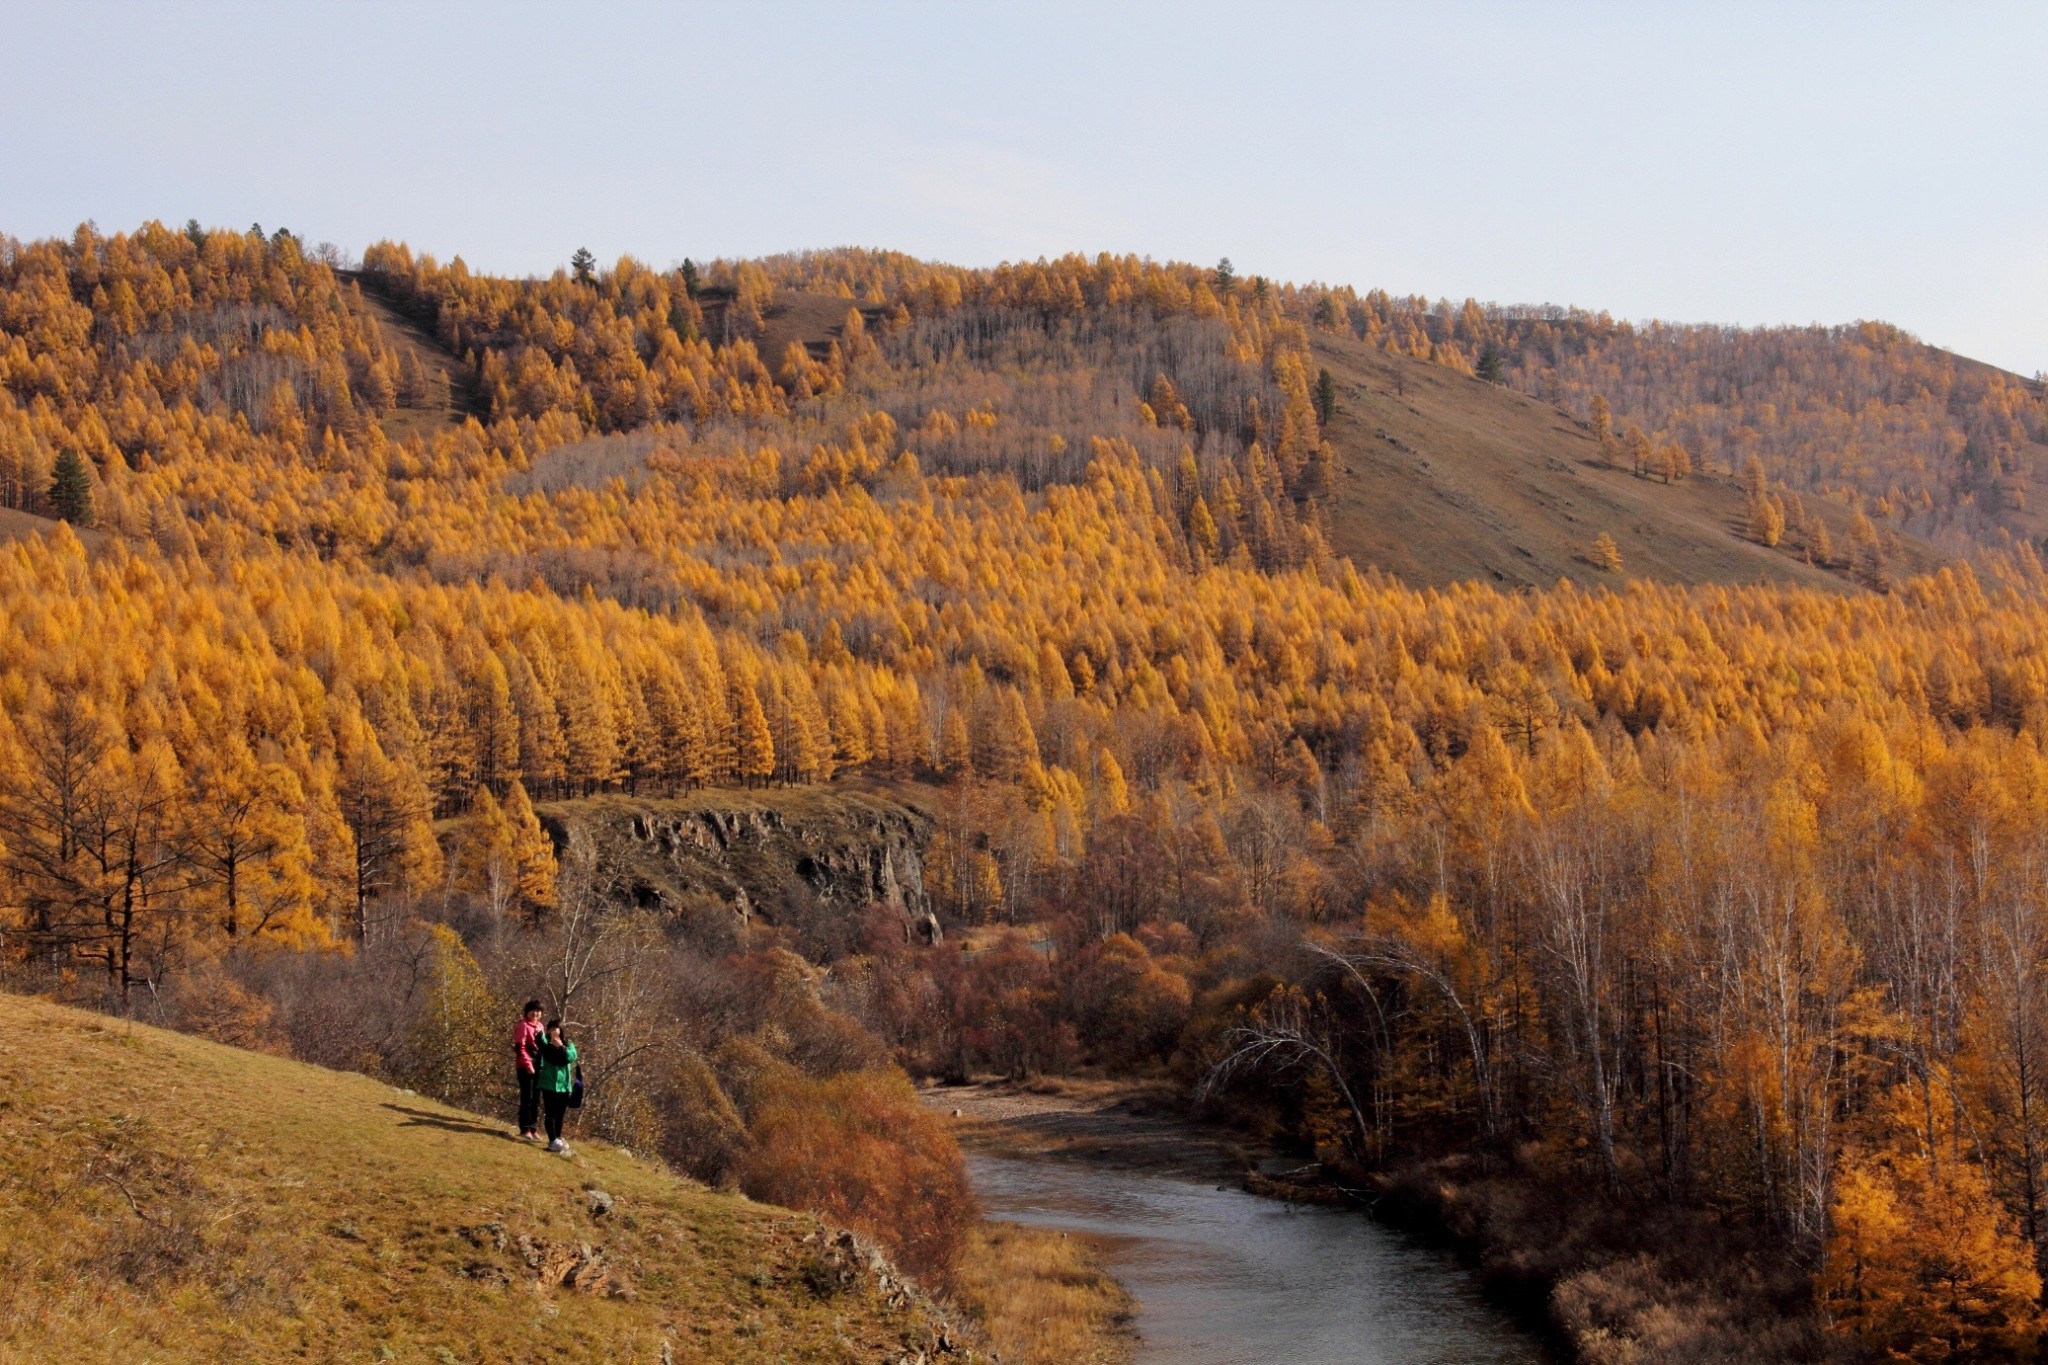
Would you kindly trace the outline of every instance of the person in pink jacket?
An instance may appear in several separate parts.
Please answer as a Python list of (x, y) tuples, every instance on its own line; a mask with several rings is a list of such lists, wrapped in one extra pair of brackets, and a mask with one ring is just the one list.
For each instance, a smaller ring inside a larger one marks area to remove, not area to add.
[(536, 1067), (543, 1038), (542, 1007), (540, 1000), (529, 1000), (523, 1008), (521, 1018), (515, 1027), (514, 1040), (519, 1097), (518, 1104), (519, 1137), (523, 1140), (538, 1141), (541, 1098)]

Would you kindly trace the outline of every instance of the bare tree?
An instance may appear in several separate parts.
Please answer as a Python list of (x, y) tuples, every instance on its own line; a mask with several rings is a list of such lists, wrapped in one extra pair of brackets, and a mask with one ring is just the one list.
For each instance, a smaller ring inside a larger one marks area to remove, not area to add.
[(1298, 988), (1279, 988), (1261, 1004), (1243, 1013), (1225, 1036), (1226, 1054), (1209, 1069), (1197, 1090), (1197, 1099), (1205, 1101), (1240, 1078), (1258, 1076), (1281, 1080), (1297, 1074), (1318, 1073), (1325, 1075), (1350, 1111), (1357, 1150), (1362, 1154), (1374, 1149), (1374, 1132), (1354, 1091), (1341, 1055), (1341, 1045), (1329, 1023), (1327, 1003), (1319, 997), (1313, 1002)]

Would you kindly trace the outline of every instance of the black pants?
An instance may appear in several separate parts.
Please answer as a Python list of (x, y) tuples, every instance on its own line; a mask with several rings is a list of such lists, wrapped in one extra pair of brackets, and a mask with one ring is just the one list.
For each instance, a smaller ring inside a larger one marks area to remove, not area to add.
[(518, 1108), (518, 1121), (519, 1131), (522, 1135), (536, 1131), (538, 1127), (541, 1100), (536, 1073), (520, 1069), (517, 1074), (519, 1095)]
[(566, 1113), (569, 1106), (570, 1094), (566, 1092), (547, 1091), (541, 1094), (545, 1112), (546, 1134), (551, 1142), (560, 1139)]

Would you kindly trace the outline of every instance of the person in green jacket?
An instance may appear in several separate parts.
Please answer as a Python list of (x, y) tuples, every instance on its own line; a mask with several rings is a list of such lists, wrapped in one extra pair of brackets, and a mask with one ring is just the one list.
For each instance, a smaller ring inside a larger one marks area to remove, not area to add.
[(570, 1152), (561, 1135), (564, 1121), (576, 1084), (578, 1052), (575, 1044), (565, 1037), (560, 1019), (548, 1022), (539, 1050), (537, 1081), (542, 1100), (549, 1152), (566, 1155)]

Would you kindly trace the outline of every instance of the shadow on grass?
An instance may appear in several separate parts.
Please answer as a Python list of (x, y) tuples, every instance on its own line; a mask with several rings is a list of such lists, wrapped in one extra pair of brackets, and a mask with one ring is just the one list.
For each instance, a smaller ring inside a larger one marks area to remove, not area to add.
[(516, 1142), (521, 1140), (502, 1128), (490, 1126), (480, 1122), (457, 1118), (387, 1102), (381, 1107), (406, 1117), (401, 1126), (426, 1126), (452, 1132), (475, 1134)]

